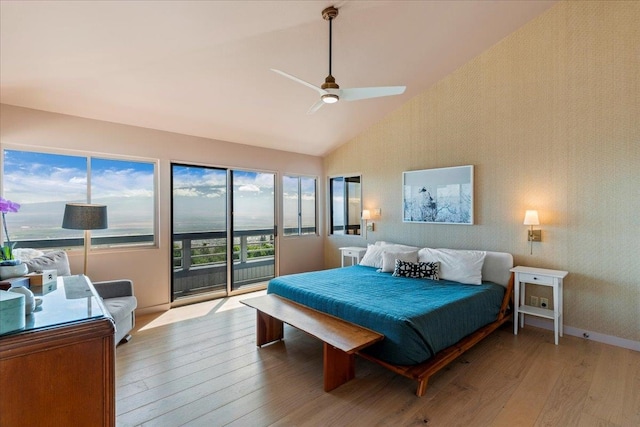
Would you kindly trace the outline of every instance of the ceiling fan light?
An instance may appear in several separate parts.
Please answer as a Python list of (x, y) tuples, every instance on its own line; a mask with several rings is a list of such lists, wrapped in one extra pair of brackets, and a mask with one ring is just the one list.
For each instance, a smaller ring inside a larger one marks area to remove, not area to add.
[(339, 98), (339, 96), (335, 94), (323, 94), (321, 98), (324, 103), (328, 104), (332, 104), (338, 102)]

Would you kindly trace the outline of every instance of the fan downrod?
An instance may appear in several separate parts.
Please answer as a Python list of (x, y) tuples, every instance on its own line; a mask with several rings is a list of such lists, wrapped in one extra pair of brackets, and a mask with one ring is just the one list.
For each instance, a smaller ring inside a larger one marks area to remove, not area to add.
[[(329, 6), (322, 11), (322, 16), (325, 20), (329, 21), (329, 75), (325, 78), (325, 82), (320, 87), (325, 90), (330, 89), (339, 89), (339, 85), (335, 83), (335, 79), (332, 75), (331, 71), (332, 53), (332, 20), (338, 16), (338, 9), (333, 6)], [(337, 102), (339, 96), (335, 95), (328, 96), (327, 94), (322, 97), (325, 102), (332, 103)]]

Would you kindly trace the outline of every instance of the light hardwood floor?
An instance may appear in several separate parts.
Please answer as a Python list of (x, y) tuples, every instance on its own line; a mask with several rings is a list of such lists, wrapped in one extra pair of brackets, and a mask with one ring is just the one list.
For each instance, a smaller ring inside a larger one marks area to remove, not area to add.
[(559, 346), (553, 345), (553, 332), (527, 327), (514, 336), (509, 322), (432, 378), (424, 398), (415, 397), (415, 382), (394, 374), (370, 362), (357, 358), (356, 379), (329, 393), (322, 392), (322, 347), (321, 342), (285, 325), (285, 340), (260, 349), (255, 346), (255, 311), (236, 302), (251, 295), (179, 307), (162, 314), (139, 317), (132, 341), (117, 348), (117, 426), (180, 426), (268, 426), (374, 426), (640, 426), (640, 353), (574, 337), (563, 337)]

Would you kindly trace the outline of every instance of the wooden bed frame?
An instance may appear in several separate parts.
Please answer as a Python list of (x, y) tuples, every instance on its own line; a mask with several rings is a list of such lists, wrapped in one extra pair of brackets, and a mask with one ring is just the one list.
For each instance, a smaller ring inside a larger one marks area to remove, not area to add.
[(376, 358), (368, 354), (361, 352), (356, 353), (361, 357), (376, 363), (396, 373), (418, 381), (418, 386), (415, 394), (419, 397), (423, 396), (426, 390), (429, 377), (436, 373), (462, 354), (498, 328), (511, 318), (511, 311), (509, 307), (512, 297), (514, 282), (513, 274), (512, 274), (506, 289), (499, 314), (496, 320), (467, 336), (455, 344), (438, 352), (435, 356), (420, 364), (407, 366), (391, 364)]
[[(272, 342), (283, 339), (283, 322), (291, 325), (324, 341), (324, 390), (329, 391), (354, 378), (354, 358), (356, 354), (365, 359), (378, 364), (398, 374), (418, 381), (416, 394), (419, 398), (425, 394), (429, 378), (502, 325), (511, 318), (510, 304), (512, 300), (514, 281), (514, 273), (508, 273), (509, 277), (499, 313), (496, 320), (472, 333), (453, 345), (438, 352), (435, 356), (420, 364), (407, 366), (392, 364), (360, 351), (383, 338), (383, 336), (354, 324), (275, 295), (269, 294), (261, 297), (240, 301), (244, 304), (257, 310), (257, 321), (256, 342), (259, 347)], [(496, 276), (495, 269), (490, 275)]]

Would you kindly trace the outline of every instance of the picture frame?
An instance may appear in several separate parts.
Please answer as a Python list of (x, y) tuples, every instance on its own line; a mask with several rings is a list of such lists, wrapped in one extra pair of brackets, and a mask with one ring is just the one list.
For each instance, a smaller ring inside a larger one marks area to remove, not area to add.
[(451, 224), (474, 225), (474, 165), (469, 165), (462, 166), (430, 169), (403, 172), (403, 222), (418, 223)]

